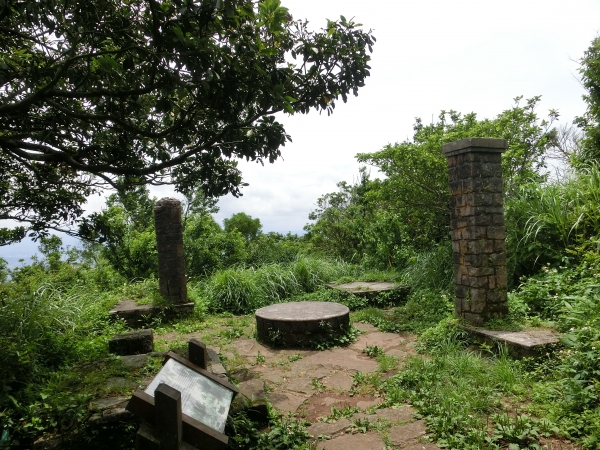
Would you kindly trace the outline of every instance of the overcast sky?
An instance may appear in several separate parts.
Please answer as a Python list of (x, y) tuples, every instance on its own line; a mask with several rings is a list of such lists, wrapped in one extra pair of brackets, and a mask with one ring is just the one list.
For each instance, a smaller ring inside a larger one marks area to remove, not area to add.
[[(578, 61), (600, 30), (600, 2), (596, 0), (509, 0), (497, 1), (473, 0), (367, 1), (341, 0), (281, 0), (295, 19), (307, 18), (314, 29), (325, 27), (327, 19), (338, 19), (342, 15), (372, 29), (377, 42), (373, 49), (371, 75), (357, 97), (350, 97), (347, 103), (339, 102), (332, 116), (311, 114), (279, 117), (294, 140), (282, 149), (283, 159), (269, 165), (239, 162), (245, 181), (249, 183), (242, 198), (225, 197), (220, 200), (217, 221), (242, 211), (261, 220), (264, 231), (301, 233), (319, 196), (336, 190), (336, 183), (342, 180), (351, 181), (358, 173), (359, 167), (354, 157), (358, 152), (375, 152), (388, 143), (399, 142), (411, 137), (415, 116), (428, 123), (443, 110), (453, 109), (463, 113), (476, 112), (479, 118), (490, 118), (511, 107), (514, 97), (543, 96), (537, 113), (544, 117), (549, 109), (557, 109), (561, 115), (560, 123), (568, 123), (585, 111), (578, 71)], [(23, 244), (19, 246), (0, 247), (0, 256), (11, 259), (26, 256), (35, 245)], [(152, 191), (158, 197), (173, 194), (165, 191)], [(96, 199), (89, 209), (102, 207), (102, 202)]]

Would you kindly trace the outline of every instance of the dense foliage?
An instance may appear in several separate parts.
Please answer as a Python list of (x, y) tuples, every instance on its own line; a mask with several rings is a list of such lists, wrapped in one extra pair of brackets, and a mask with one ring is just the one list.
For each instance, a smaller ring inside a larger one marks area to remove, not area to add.
[(551, 110), (547, 119), (540, 119), (535, 111), (540, 99), (535, 97), (521, 104), (522, 98), (517, 97), (513, 107), (501, 113), (493, 119), (478, 119), (475, 113), (463, 115), (454, 111), (442, 111), (437, 122), (425, 126), (419, 118), (415, 124), (413, 138), (400, 144), (388, 145), (378, 152), (357, 154), (358, 162), (374, 167), (382, 173), (383, 178), (371, 180), (367, 170), (363, 167), (355, 184), (340, 182), (338, 192), (328, 193), (317, 200), (317, 208), (309, 217), (314, 223), (306, 227), (311, 242), (326, 254), (342, 258), (347, 261), (364, 261), (379, 267), (388, 266), (402, 268), (419, 252), (428, 250), (449, 239), (449, 200), (447, 158), (440, 151), (443, 144), (469, 137), (483, 136), (508, 140), (508, 148), (502, 157), (506, 196), (509, 202), (522, 185), (531, 182), (540, 183), (545, 179), (543, 175), (547, 153), (556, 143), (556, 130), (551, 127), (559, 113)]
[[(381, 396), (384, 407), (398, 408), (410, 403), (427, 425), (429, 435), (440, 446), (452, 449), (534, 449), (575, 444), (587, 450), (600, 449), (600, 169), (595, 148), (597, 117), (595, 74), (598, 63), (598, 38), (582, 60), (583, 81), (589, 93), (587, 115), (578, 122), (585, 132), (584, 141), (573, 144), (584, 151), (571, 153), (565, 177), (551, 181), (543, 172), (545, 160), (565, 136), (551, 127), (558, 114), (552, 110), (548, 120), (539, 120), (535, 111), (539, 97), (517, 104), (492, 119), (478, 119), (476, 115), (442, 111), (438, 121), (429, 125), (416, 121), (414, 139), (357, 156), (359, 162), (376, 167), (386, 177), (374, 180), (363, 165), (354, 183), (340, 182), (337, 191), (320, 196), (304, 237), (262, 231), (260, 220), (240, 212), (219, 225), (212, 216), (219, 208), (198, 189), (188, 192), (183, 214), (189, 297), (195, 302), (195, 317), (169, 322), (166, 316), (156, 317), (151, 325), (161, 333), (196, 333), (203, 323), (207, 338), (229, 339), (250, 338), (255, 308), (278, 302), (315, 300), (340, 302), (351, 308), (353, 320), (372, 323), (382, 331), (419, 333), (417, 349), (427, 355), (412, 355), (401, 368), (396, 358), (375, 346), (365, 348), (366, 356), (377, 358), (380, 368), (376, 373), (354, 373), (352, 391)], [(84, 426), (90, 396), (104, 394), (107, 378), (126, 372), (120, 363), (107, 355), (107, 338), (125, 326), (108, 321), (107, 310), (124, 297), (141, 303), (162, 302), (155, 277), (156, 253), (151, 197), (142, 187), (110, 196), (105, 209), (83, 220), (79, 231), (89, 242), (82, 250), (64, 249), (58, 237), (42, 237), (39, 257), (12, 269), (0, 258), (0, 434), (26, 444), (44, 433), (74, 433), (92, 449), (114, 439), (116, 448), (132, 448), (135, 428), (107, 429)], [(502, 158), (505, 177), (505, 212), (511, 281), (508, 318), (486, 324), (499, 329), (553, 328), (562, 333), (561, 344), (535, 357), (514, 361), (505, 346), (475, 345), (452, 314), (452, 250), (448, 240), (448, 201), (446, 161), (440, 151), (441, 144), (470, 136), (501, 137), (509, 140), (509, 148)], [(271, 410), (267, 422), (255, 423), (243, 411), (231, 413), (227, 427), (232, 448), (314, 448), (302, 422), (289, 420)], [(398, 291), (371, 299), (324, 288), (324, 283), (356, 281), (394, 281), (410, 286), (410, 294), (399, 296)], [(161, 362), (155, 358), (143, 368), (145, 375), (155, 373)], [(353, 430), (367, 431), (374, 424), (354, 422)], [(168, 347), (181, 350), (181, 342), (173, 341)], [(276, 3), (263, 2), (261, 13)]]
[[(350, 94), (356, 95), (369, 73), (369, 55), (375, 38), (350, 20), (328, 21), (324, 30), (310, 31), (307, 21), (295, 21), (278, 0), (228, 0), (213, 2), (134, 0), (100, 0), (84, 3), (72, 0), (8, 1), (0, 3), (0, 204), (0, 219), (12, 218), (24, 223), (35, 235), (51, 227), (68, 226), (81, 216), (86, 197), (104, 187), (126, 190), (138, 185), (172, 183), (184, 194), (201, 187), (208, 195), (238, 194), (243, 183), (235, 158), (274, 162), (290, 137), (273, 115), (278, 112), (306, 113), (313, 109), (332, 112), (339, 97), (345, 102)], [(23, 227), (15, 231), (4, 230), (0, 236), (4, 242), (21, 239), (26, 232)]]

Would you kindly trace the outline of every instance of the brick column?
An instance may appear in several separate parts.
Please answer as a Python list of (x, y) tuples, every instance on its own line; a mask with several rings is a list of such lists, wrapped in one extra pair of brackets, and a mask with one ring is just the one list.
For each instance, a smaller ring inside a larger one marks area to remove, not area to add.
[(451, 194), (450, 206), (452, 241), (454, 260), (455, 310), (457, 316), (476, 326), (480, 326), (489, 319), (504, 317), (508, 313), (507, 298), (506, 247), (505, 240), (501, 154), (508, 146), (507, 141), (502, 139), (470, 138), (443, 145), (442, 152), (448, 157), (449, 183)]
[(181, 206), (180, 201), (170, 198), (164, 198), (155, 202), (154, 215), (157, 245), (159, 282), (160, 292), (163, 297), (176, 304), (188, 303), (186, 282), (181, 213)]

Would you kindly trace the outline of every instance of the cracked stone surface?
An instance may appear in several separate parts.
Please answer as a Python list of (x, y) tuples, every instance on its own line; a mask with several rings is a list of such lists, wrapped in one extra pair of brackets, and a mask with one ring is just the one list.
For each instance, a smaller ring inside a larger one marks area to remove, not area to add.
[[(209, 366), (209, 371), (225, 372), (239, 384), (240, 391), (254, 400), (265, 397), (283, 414), (292, 414), (295, 418), (305, 420), (310, 423), (307, 429), (318, 449), (329, 450), (379, 450), (385, 446), (382, 436), (386, 436), (395, 447), (411, 450), (437, 450), (437, 445), (425, 442), (426, 428), (423, 421), (414, 421), (415, 410), (409, 405), (400, 407), (375, 409), (384, 400), (381, 396), (356, 392), (353, 377), (356, 372), (369, 373), (377, 372), (379, 367), (378, 361), (362, 352), (368, 346), (378, 346), (391, 356), (398, 358), (399, 368), (414, 352), (415, 337), (406, 333), (383, 333), (370, 324), (353, 323), (362, 333), (356, 342), (349, 346), (321, 351), (298, 349), (273, 349), (248, 338), (239, 339), (211, 350), (223, 358), (222, 365), (217, 362)], [(117, 415), (127, 397), (110, 397), (93, 401), (96, 418), (104, 420), (103, 405)], [(391, 427), (381, 432), (371, 431), (365, 434), (349, 432), (353, 422), (360, 419), (367, 419), (371, 422), (389, 422)], [(112, 378), (108, 383), (116, 388), (134, 387), (130, 380)], [(351, 415), (332, 420), (332, 407), (342, 410), (346, 408), (355, 412)], [(384, 377), (393, 376), (394, 370), (380, 375)], [(235, 360), (236, 367), (228, 367)], [(329, 438), (325, 440), (318, 440), (319, 436)]]
[(380, 436), (375, 433), (368, 433), (366, 434), (345, 434), (332, 440), (322, 441), (316, 444), (318, 449), (331, 450), (380, 450), (384, 444)]
[(426, 427), (424, 421), (420, 420), (420, 421), (413, 422), (405, 425), (400, 425), (392, 427), (389, 432), (389, 437), (391, 441), (394, 445), (401, 445), (410, 442), (416, 441), (422, 437), (426, 434)]

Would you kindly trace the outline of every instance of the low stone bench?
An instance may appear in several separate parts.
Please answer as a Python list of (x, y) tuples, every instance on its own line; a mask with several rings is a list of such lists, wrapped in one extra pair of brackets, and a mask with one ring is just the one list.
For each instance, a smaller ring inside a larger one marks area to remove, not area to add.
[(109, 341), (109, 352), (119, 355), (130, 355), (150, 353), (154, 351), (153, 334), (152, 328), (138, 331), (116, 335)]

